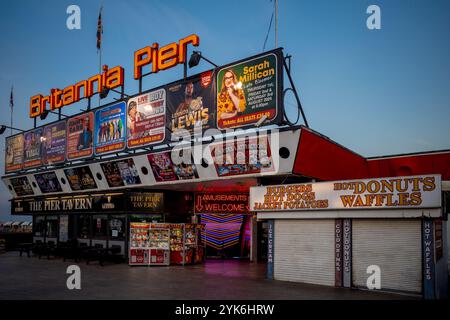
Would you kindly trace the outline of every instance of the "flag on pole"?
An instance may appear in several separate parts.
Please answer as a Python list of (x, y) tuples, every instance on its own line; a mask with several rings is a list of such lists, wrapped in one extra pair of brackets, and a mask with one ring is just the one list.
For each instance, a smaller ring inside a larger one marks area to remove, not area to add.
[(102, 22), (101, 18), (102, 8), (101, 6), (98, 18), (97, 36), (97, 50), (100, 50), (101, 48), (101, 41), (103, 30)]
[(12, 111), (14, 105), (13, 96), (13, 87), (11, 88), (10, 99), (10, 107)]

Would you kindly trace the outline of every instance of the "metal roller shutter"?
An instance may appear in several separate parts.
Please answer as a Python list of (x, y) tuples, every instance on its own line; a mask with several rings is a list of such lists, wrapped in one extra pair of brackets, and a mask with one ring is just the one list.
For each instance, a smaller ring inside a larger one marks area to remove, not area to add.
[(373, 220), (353, 219), (352, 225), (353, 231), (352, 239), (353, 251), (353, 285), (359, 287), (367, 287), (366, 283), (367, 279), (370, 275), (366, 273), (368, 265), (379, 265), (381, 272), (381, 289), (387, 289), (412, 292), (422, 292), (422, 286), (421, 220)]
[(335, 281), (334, 266), (334, 220), (275, 220), (274, 263), (274, 278), (278, 280), (291, 281), (333, 286)]

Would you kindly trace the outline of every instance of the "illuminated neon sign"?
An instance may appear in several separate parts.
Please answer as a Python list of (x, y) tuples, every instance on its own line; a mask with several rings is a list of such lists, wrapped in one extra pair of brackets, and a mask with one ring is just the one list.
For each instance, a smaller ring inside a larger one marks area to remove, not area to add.
[[(52, 89), (49, 95), (45, 96), (38, 94), (31, 97), (30, 102), (29, 114), (31, 118), (35, 118), (41, 115), (47, 109), (52, 111), (77, 102), (85, 98), (89, 98), (96, 94), (101, 92), (103, 88), (113, 89), (124, 85), (124, 70), (120, 65), (110, 69), (105, 65), (101, 74), (94, 75), (88, 79), (69, 86), (63, 89)], [(153, 43), (152, 46), (147, 46), (138, 50), (134, 54), (134, 78), (139, 79), (144, 76), (142, 71), (145, 66), (151, 65), (151, 73), (156, 73), (186, 62), (187, 50), (188, 45), (198, 46), (200, 41), (198, 35), (192, 34), (176, 42), (160, 47), (158, 43)]]

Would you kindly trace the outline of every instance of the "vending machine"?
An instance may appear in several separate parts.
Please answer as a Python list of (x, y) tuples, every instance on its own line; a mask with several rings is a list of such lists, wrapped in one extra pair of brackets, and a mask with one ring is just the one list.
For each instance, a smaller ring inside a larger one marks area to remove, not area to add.
[(149, 246), (150, 254), (149, 265), (170, 265), (170, 228), (168, 224), (151, 224), (149, 231)]
[(150, 223), (130, 223), (130, 238), (129, 261), (129, 265), (149, 265), (150, 259)]

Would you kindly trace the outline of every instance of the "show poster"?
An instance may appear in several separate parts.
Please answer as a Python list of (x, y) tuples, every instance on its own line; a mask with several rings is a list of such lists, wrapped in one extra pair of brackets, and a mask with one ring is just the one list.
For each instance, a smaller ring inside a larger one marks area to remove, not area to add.
[(236, 140), (231, 143), (226, 143), (226, 142), (210, 145), (211, 154), (213, 158), (217, 174), (219, 177), (240, 175), (274, 171), (274, 166), (268, 139), (265, 135), (264, 137), (248, 137)]
[(31, 168), (40, 166), (42, 163), (42, 148), (43, 132), (43, 128), (39, 128), (29, 131), (24, 134), (24, 168)]
[(62, 190), (55, 172), (46, 172), (48, 173), (36, 174), (34, 175), (37, 183), (42, 193), (44, 193), (61, 192)]
[(24, 152), (24, 135), (22, 134), (13, 136), (7, 137), (5, 141), (5, 172), (11, 172), (19, 170), (23, 168)]
[(66, 150), (66, 121), (62, 121), (57, 123), (49, 125), (44, 127), (43, 140), (43, 163), (47, 165), (65, 162)]
[(159, 153), (151, 154), (147, 156), (155, 178), (156, 182), (163, 182), (181, 180), (188, 180), (198, 178), (198, 173), (194, 164), (174, 164), (171, 158), (171, 151)]
[(30, 183), (29, 182), (27, 177), (19, 177), (15, 178), (11, 178), (10, 181), (11, 185), (13, 188), (17, 196), (22, 196), (33, 195), (34, 193)]
[(88, 112), (74, 117), (67, 120), (67, 160), (70, 161), (83, 158), (91, 157), (93, 154), (93, 140), (94, 116), (92, 112)]
[(217, 125), (218, 129), (236, 128), (251, 125), (257, 123), (259, 119), (266, 115), (267, 119), (265, 124), (270, 123), (277, 117), (277, 109), (278, 91), (281, 87), (278, 66), (280, 57), (279, 52), (274, 53), (270, 53), (233, 65), (222, 67), (217, 74)]
[(201, 132), (215, 126), (214, 90), (212, 71), (208, 71), (189, 79), (181, 81), (167, 87), (167, 101), (169, 127), (172, 133), (177, 136), (184, 136), (193, 135), (196, 124), (201, 128)]
[(123, 160), (115, 161), (100, 164), (108, 183), (109, 187), (119, 187), (127, 185), (131, 185), (142, 184), (135, 164), (133, 158)]
[(127, 108), (127, 148), (136, 148), (162, 142), (165, 138), (165, 127), (166, 105), (166, 91), (163, 89), (159, 89), (130, 99), (129, 98)]
[(95, 127), (94, 144), (95, 154), (99, 155), (121, 151), (125, 149), (126, 143), (126, 133), (125, 135), (126, 127), (125, 128), (126, 120), (126, 106), (125, 102), (121, 102), (100, 109), (95, 112)]
[(64, 171), (71, 187), (72, 191), (77, 191), (97, 188), (97, 186), (91, 171), (88, 166), (83, 166), (81, 167), (66, 169)]

